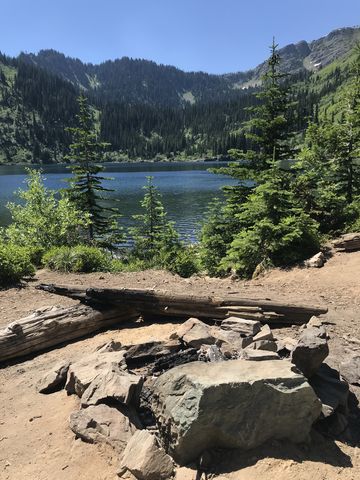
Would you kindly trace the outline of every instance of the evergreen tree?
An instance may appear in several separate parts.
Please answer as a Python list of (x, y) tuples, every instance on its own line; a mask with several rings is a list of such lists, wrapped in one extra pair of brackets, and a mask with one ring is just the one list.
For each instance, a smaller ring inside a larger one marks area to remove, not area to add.
[(238, 186), (227, 188), (227, 204), (224, 211), (228, 217), (232, 232), (225, 231), (223, 235), (224, 241), (215, 244), (215, 253), (208, 249), (207, 254), (215, 258), (223, 253), (225, 241), (228, 247), (217, 269), (234, 270), (242, 276), (251, 276), (255, 271), (270, 265), (286, 265), (302, 259), (318, 248), (317, 225), (299, 206), (291, 190), (291, 173), (282, 166), (282, 160), (286, 159), (290, 153), (289, 142), (290, 127), (287, 118), (288, 111), (295, 106), (290, 102), (284, 80), (285, 76), (280, 70), (280, 59), (275, 42), (273, 41), (267, 71), (263, 78), (263, 91), (256, 95), (261, 103), (255, 107), (250, 109), (251, 117), (244, 127), (256, 150), (246, 152), (232, 151), (231, 153), (243, 162), (219, 170), (239, 180)]
[(180, 245), (179, 236), (175, 230), (172, 222), (168, 221), (166, 212), (162, 203), (161, 195), (156, 187), (153, 183), (153, 177), (147, 177), (147, 181), (144, 197), (141, 203), (144, 213), (138, 215), (134, 215), (134, 219), (138, 221), (138, 226), (134, 227), (130, 231), (134, 241), (133, 253), (135, 257), (145, 261), (151, 264), (156, 264), (156, 262), (161, 262), (161, 257), (177, 249)]
[(116, 210), (105, 206), (106, 199), (103, 195), (103, 192), (111, 192), (112, 190), (103, 186), (103, 181), (109, 179), (98, 174), (104, 171), (104, 167), (96, 163), (102, 160), (104, 151), (108, 144), (97, 141), (97, 134), (94, 125), (93, 115), (85, 97), (82, 94), (78, 99), (79, 106), (78, 123), (78, 127), (70, 128), (67, 130), (72, 134), (73, 142), (70, 146), (70, 153), (67, 159), (75, 164), (70, 167), (74, 176), (69, 180), (70, 186), (68, 193), (69, 197), (80, 210), (89, 215), (90, 221), (87, 231), (87, 241), (90, 243), (96, 243), (108, 247), (112, 247), (121, 239), (116, 217), (118, 216)]

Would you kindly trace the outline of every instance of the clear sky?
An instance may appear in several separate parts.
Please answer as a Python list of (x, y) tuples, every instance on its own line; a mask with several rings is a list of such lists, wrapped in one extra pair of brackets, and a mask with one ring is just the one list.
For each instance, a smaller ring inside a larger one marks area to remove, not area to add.
[(299, 41), (316, 39), (336, 28), (360, 24), (360, 0), (56, 0), (0, 0), (0, 51), (12, 56), (16, 55), (21, 51), (34, 52), (46, 48), (52, 48), (87, 62), (97, 63), (124, 56), (149, 59), (161, 63), (174, 65), (187, 71), (201, 70), (213, 73), (221, 73), (244, 70), (254, 67), (268, 56), (268, 47), (274, 34), (280, 46)]

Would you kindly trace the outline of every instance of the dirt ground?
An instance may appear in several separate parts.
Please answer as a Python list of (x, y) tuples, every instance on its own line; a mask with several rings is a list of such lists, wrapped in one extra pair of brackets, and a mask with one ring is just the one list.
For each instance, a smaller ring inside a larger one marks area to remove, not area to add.
[[(125, 344), (167, 338), (176, 327), (175, 323), (163, 323), (159, 319), (159, 323), (128, 325), (119, 330), (113, 329), (50, 351), (21, 362), (5, 365), (0, 371), (0, 480), (117, 480), (116, 470), (119, 460), (110, 447), (86, 444), (76, 439), (68, 426), (68, 417), (78, 406), (78, 399), (62, 391), (51, 395), (41, 395), (36, 392), (36, 383), (50, 367), (61, 359), (75, 361), (111, 339), (118, 340)], [(188, 292), (211, 295), (235, 293), (244, 297), (277, 299), (296, 303), (325, 305), (330, 310), (324, 318), (330, 338), (330, 355), (327, 362), (335, 367), (352, 351), (360, 351), (360, 251), (349, 254), (337, 254), (321, 269), (294, 269), (287, 271), (274, 270), (256, 281), (223, 280), (200, 277), (181, 279), (168, 273), (155, 271), (114, 275), (110, 274), (64, 275), (40, 270), (35, 279), (22, 287), (0, 291), (0, 328), (12, 321), (28, 315), (38, 308), (51, 305), (72, 305), (72, 300), (35, 290), (37, 283), (55, 283), (136, 288), (154, 288), (181, 293)], [(326, 439), (313, 431), (309, 445), (296, 446), (281, 442), (273, 442), (261, 448), (243, 453), (236, 452), (220, 453), (216, 461), (220, 473), (213, 478), (235, 480), (309, 480), (356, 480), (360, 478), (360, 445), (355, 434), (347, 443)], [(196, 470), (183, 468), (177, 471), (177, 480), (196, 480)], [(274, 332), (279, 335), (295, 335), (297, 327)], [(357, 413), (352, 413), (352, 423), (360, 429)], [(356, 388), (354, 393), (360, 398)]]

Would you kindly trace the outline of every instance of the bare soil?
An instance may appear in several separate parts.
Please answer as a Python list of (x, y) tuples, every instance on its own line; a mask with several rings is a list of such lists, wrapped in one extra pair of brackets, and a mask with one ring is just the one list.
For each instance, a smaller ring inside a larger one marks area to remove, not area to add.
[[(111, 339), (118, 340), (125, 344), (167, 338), (176, 327), (176, 323), (164, 323), (160, 320), (152, 324), (138, 323), (100, 333), (19, 362), (8, 363), (0, 371), (0, 480), (117, 480), (116, 470), (119, 460), (110, 447), (86, 444), (75, 438), (68, 426), (68, 415), (78, 407), (78, 399), (62, 391), (51, 395), (41, 395), (36, 392), (36, 383), (51, 366), (63, 358), (73, 362)], [(137, 288), (153, 288), (181, 293), (192, 293), (215, 295), (234, 293), (245, 297), (277, 299), (295, 303), (326, 305), (330, 310), (324, 318), (330, 338), (330, 355), (327, 362), (335, 368), (351, 352), (360, 351), (360, 251), (349, 254), (339, 252), (320, 269), (273, 270), (260, 279), (247, 282), (228, 279), (213, 279), (206, 277), (183, 279), (161, 271), (152, 271), (114, 275), (110, 274), (92, 274), (88, 275), (60, 274), (43, 270), (38, 272), (36, 278), (22, 287), (0, 291), (0, 328), (13, 321), (28, 315), (38, 308), (51, 305), (72, 305), (74, 301), (36, 290), (37, 283), (52, 283)], [(360, 448), (359, 437), (360, 425), (358, 412), (355, 408), (351, 415), (352, 434), (345, 441), (326, 439), (314, 431), (309, 445), (297, 446), (282, 442), (275, 442), (249, 452), (220, 452), (216, 461), (220, 473), (213, 478), (235, 480), (290, 480), (354, 480), (360, 478)], [(177, 480), (199, 480), (195, 469), (180, 468), (177, 473)], [(297, 327), (276, 331), (276, 335), (296, 335)], [(354, 394), (360, 398), (359, 389), (353, 387)]]

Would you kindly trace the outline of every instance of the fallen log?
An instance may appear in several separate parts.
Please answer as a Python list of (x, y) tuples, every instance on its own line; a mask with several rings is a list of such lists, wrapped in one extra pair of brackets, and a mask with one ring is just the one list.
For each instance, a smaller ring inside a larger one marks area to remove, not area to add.
[(139, 315), (133, 308), (129, 307), (105, 309), (95, 309), (89, 306), (80, 304), (68, 308), (62, 307), (48, 307), (36, 311), (31, 315), (18, 321), (12, 323), (0, 331), (0, 362), (32, 354), (63, 343), (69, 341), (77, 339), (98, 331), (118, 324), (137, 319)]
[(42, 284), (36, 288), (78, 300), (88, 305), (97, 304), (111, 305), (115, 307), (131, 306), (143, 315), (152, 315), (186, 317), (192, 316), (204, 319), (222, 319), (235, 315), (244, 318), (258, 320), (264, 323), (281, 325), (304, 324), (314, 315), (319, 315), (327, 313), (327, 308), (315, 306), (287, 304), (266, 299), (253, 299), (230, 296), (224, 297), (211, 297), (191, 295), (182, 295), (159, 291), (135, 289), (117, 289), (76, 287), (64, 285)]
[(340, 237), (332, 242), (334, 248), (339, 251), (351, 251), (360, 250), (360, 233), (348, 233), (350, 234), (345, 234)]

